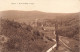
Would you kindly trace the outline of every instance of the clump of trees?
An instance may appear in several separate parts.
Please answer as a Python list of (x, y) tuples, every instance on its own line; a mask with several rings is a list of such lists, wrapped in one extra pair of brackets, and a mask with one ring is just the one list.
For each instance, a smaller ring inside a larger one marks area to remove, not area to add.
[(79, 18), (77, 17), (69, 17), (64, 20), (64, 17), (62, 21), (61, 19), (59, 23), (58, 21), (59, 26), (58, 33), (59, 35), (68, 37), (73, 38), (77, 40), (79, 40), (79, 28), (80, 30), (79, 23)]
[(47, 19), (47, 21), (44, 21), (49, 24), (51, 24), (49, 26), (50, 28), (50, 26), (55, 27), (55, 23), (59, 24), (58, 25), (58, 33), (61, 37), (62, 36), (73, 38), (77, 40), (79, 40), (80, 35), (79, 37), (79, 31), (80, 27), (79, 23), (80, 19), (79, 21), (79, 16), (77, 15), (69, 15), (71, 16), (66, 16), (60, 17), (60, 16), (54, 19)]

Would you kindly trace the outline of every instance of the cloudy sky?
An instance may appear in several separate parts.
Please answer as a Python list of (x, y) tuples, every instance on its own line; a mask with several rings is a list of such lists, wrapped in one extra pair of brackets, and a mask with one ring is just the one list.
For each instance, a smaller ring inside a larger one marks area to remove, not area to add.
[(9, 10), (20, 10), (29, 11), (36, 10), (46, 12), (60, 13), (73, 13), (80, 12), (80, 0), (0, 0), (0, 11)]

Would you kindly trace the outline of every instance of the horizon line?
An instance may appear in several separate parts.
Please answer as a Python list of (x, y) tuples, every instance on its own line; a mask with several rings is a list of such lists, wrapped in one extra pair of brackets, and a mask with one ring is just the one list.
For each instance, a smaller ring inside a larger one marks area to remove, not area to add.
[(27, 12), (36, 11), (46, 13), (80, 13), (80, 12), (48, 12), (36, 10), (4, 10), (0, 11), (0, 12), (9, 11), (21, 11), (26, 12), (29, 11)]

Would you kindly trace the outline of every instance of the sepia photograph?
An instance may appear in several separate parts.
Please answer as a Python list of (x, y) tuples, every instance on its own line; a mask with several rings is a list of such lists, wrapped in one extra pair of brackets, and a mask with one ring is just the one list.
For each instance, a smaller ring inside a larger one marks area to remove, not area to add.
[(80, 52), (80, 29), (79, 31), (80, 27), (80, 0), (0, 0), (0, 52)]

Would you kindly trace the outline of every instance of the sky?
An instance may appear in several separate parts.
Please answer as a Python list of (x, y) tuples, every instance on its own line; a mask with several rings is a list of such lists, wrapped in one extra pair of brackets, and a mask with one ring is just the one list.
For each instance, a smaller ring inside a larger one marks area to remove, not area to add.
[(16, 10), (29, 11), (33, 11), (34, 10), (46, 12), (59, 13), (73, 13), (80, 12), (80, 0), (0, 0), (0, 11), (11, 10)]

